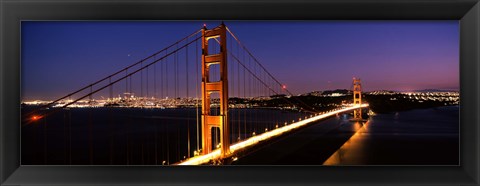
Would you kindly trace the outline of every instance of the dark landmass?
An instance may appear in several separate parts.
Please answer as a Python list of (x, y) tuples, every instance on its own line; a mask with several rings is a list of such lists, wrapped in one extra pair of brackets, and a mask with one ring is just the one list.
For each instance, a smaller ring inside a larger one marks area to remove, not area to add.
[[(416, 96), (409, 97), (408, 95), (401, 93), (394, 94), (379, 95), (367, 94), (362, 94), (362, 102), (370, 104), (369, 109), (376, 113), (385, 113), (403, 111), (415, 109), (432, 108), (441, 106), (458, 105), (458, 100), (453, 99), (453, 100), (448, 99), (448, 96), (434, 96), (414, 97)], [(269, 100), (258, 100), (249, 102), (253, 105), (264, 107), (274, 107), (285, 108), (294, 105), (299, 107), (298, 110), (308, 110), (316, 112), (321, 112), (336, 108), (345, 103), (353, 103), (352, 95), (347, 92), (341, 92), (346, 94), (342, 96), (323, 96), (305, 95), (288, 97), (282, 96), (273, 97)]]
[[(420, 90), (415, 90), (411, 92), (450, 92), (453, 90), (449, 90), (435, 89), (424, 89)], [(454, 91), (459, 91), (457, 90), (456, 90)]]
[(332, 109), (337, 108), (347, 101), (351, 96), (325, 97), (315, 96), (311, 95), (297, 96), (293, 96), (289, 97), (282, 95), (275, 95), (266, 100), (253, 100), (241, 98), (230, 98), (229, 101), (230, 104), (244, 104), (249, 106), (247, 107), (258, 108), (278, 108), (305, 111), (320, 112), (327, 111)]
[(385, 113), (403, 111), (414, 109), (430, 108), (435, 107), (451, 105), (456, 105), (455, 101), (449, 101), (427, 100), (418, 100), (406, 98), (401, 94), (397, 94), (393, 95), (364, 95), (364, 101), (369, 102), (369, 107), (373, 112), (378, 113)]
[(352, 92), (351, 90), (343, 89), (337, 89), (335, 90), (327, 90), (322, 92), (322, 95), (329, 95), (334, 93), (345, 94), (351, 94)]

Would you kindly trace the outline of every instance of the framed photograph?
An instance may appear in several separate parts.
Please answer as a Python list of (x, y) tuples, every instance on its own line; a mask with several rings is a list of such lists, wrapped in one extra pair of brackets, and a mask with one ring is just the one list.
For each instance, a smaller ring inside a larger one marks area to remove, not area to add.
[(368, 2), (362, 1), (248, 2), (202, 1), (198, 2), (134, 1), (54, 1), (1, 1), (1, 116), (1, 181), (2, 185), (151, 184), (185, 184), (200, 185), (223, 184), (255, 185), (262, 184), (313, 185), (410, 184), (461, 184), (474, 185), (479, 183), (478, 145), (479, 23), (480, 17), (478, 1), (446, 1), (412, 1)]

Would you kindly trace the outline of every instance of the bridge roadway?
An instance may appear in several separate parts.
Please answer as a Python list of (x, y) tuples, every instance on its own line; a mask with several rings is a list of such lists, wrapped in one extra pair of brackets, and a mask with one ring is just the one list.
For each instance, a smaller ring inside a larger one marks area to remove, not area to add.
[[(237, 151), (246, 148), (251, 147), (261, 142), (298, 128), (305, 126), (313, 122), (341, 113), (354, 110), (360, 108), (368, 107), (368, 104), (364, 104), (358, 105), (351, 106), (344, 108), (321, 114), (284, 126), (249, 138), (241, 142), (231, 145), (230, 148), (231, 153), (233, 154)], [(220, 157), (220, 149), (217, 149), (208, 154), (193, 157), (181, 162), (180, 162), (175, 165), (199, 165), (207, 163), (212, 160), (219, 159)]]

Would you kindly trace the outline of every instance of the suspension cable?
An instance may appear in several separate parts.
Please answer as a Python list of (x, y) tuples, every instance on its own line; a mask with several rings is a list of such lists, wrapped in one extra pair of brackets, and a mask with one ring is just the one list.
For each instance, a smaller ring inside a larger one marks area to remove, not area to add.
[[(157, 62), (162, 60), (175, 53), (201, 38), (201, 35), (193, 40), (170, 52), (160, 58), (155, 60), (144, 66), (142, 64), (142, 67), (119, 78), (109, 83), (108, 84), (94, 90), (92, 88), (94, 84), (92, 84), (80, 90), (82, 90), (88, 88), (90, 88), (90, 92), (87, 94), (60, 107), (61, 108), (65, 108), (87, 97), (89, 97), (90, 101), (92, 100), (92, 95), (119, 82), (130, 77), (130, 90), (132, 85), (131, 78), (131, 76), (147, 68), (152, 65), (156, 64)], [(52, 113), (58, 112), (58, 109), (55, 110), (50, 112), (49, 114), (54, 114)], [(52, 105), (50, 103), (40, 108), (38, 109), (45, 108), (48, 105)], [(27, 116), (32, 113), (39, 110), (37, 109), (33, 111), (28, 114), (26, 114)], [(105, 79), (108, 79), (112, 76), (109, 76)], [(67, 97), (72, 95), (73, 94), (69, 94)], [(51, 102), (51, 103), (55, 103), (55, 101)], [(61, 100), (61, 99), (56, 99), (58, 100), (56, 101)], [(64, 98), (66, 97), (62, 97), (62, 100)], [(123, 69), (122, 71), (119, 72), (123, 72)], [(29, 123), (25, 124), (28, 125)], [(47, 115), (46, 113), (45, 116)]]
[[(168, 49), (185, 40), (201, 32), (201, 29), (200, 29), (185, 37), (172, 44), (157, 52), (139, 61), (120, 70), (95, 82), (88, 85), (80, 89), (55, 100), (43, 106), (42, 108), (46, 108), (59, 101), (69, 97), (82, 91), (90, 87), (100, 83), (120, 73), (140, 64), (149, 59)], [(199, 39), (201, 37), (199, 37), (195, 39)], [(157, 61), (156, 59), (155, 62)]]
[[(259, 61), (248, 49), (238, 38), (227, 26), (226, 29), (231, 35), (239, 44), (252, 58), (272, 79), (280, 86), (283, 87), (283, 84), (272, 75)], [(297, 98), (285, 87), (284, 90), (290, 95), (296, 99), (302, 104), (312, 109), (312, 110), (316, 110), (316, 109), (308, 105), (299, 99)]]

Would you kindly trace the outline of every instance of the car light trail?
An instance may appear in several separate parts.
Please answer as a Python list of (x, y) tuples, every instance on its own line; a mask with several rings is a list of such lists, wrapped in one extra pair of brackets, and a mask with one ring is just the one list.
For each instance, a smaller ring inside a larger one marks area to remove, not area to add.
[[(364, 107), (368, 107), (368, 104), (361, 104), (363, 105), (352, 106), (345, 108), (336, 110), (326, 113), (322, 114), (306, 119), (275, 129), (249, 138), (245, 140), (230, 146), (230, 150), (233, 154), (234, 152), (252, 146), (260, 142), (280, 135), (284, 133), (298, 128), (306, 125), (312, 122), (329, 117), (336, 114)], [(220, 158), (220, 149), (217, 149), (206, 155), (201, 155), (190, 158), (182, 162), (177, 163), (176, 165), (198, 165), (207, 163), (211, 160)]]

